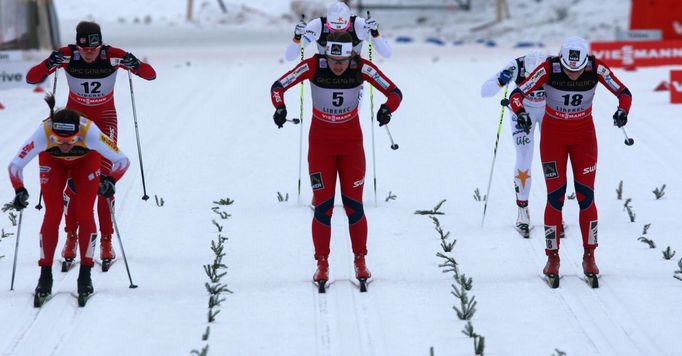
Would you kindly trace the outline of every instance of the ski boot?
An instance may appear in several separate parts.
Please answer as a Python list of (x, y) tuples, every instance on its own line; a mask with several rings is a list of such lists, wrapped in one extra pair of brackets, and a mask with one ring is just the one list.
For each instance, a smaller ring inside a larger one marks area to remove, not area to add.
[(61, 272), (68, 272), (73, 266), (76, 255), (77, 244), (78, 240), (76, 231), (69, 231), (66, 235), (66, 240), (62, 252), (62, 257), (65, 259), (62, 263)]
[(81, 265), (79, 275), (77, 281), (77, 290), (78, 294), (77, 297), (79, 306), (82, 307), (87, 303), (87, 301), (94, 292), (91, 277), (91, 272), (92, 266)]
[(319, 256), (321, 257), (316, 257), (317, 261), (317, 269), (313, 277), (313, 282), (317, 285), (318, 289), (318, 293), (326, 293), (326, 284), (329, 279), (329, 271), (328, 256)]
[(530, 224), (529, 213), (527, 205), (525, 206), (518, 206), (518, 215), (516, 223), (516, 229), (523, 238), (530, 238)]
[(593, 288), (599, 288), (598, 276), (599, 278), (599, 269), (595, 262), (594, 253), (594, 248), (586, 248), (584, 252), (582, 265), (586, 279), (584, 280)]
[(360, 283), (359, 287), (361, 292), (366, 292), (367, 290), (368, 281), (371, 277), (371, 273), (367, 268), (365, 259), (365, 255), (356, 254), (354, 259), (355, 271), (356, 277)]
[(37, 287), (35, 288), (34, 301), (34, 307), (38, 308), (42, 306), (47, 300), (51, 295), (52, 287), (53, 283), (52, 272), (51, 266), (42, 266), (40, 275)]
[(103, 233), (101, 237), (100, 244), (100, 256), (102, 263), (102, 272), (107, 272), (112, 264), (116, 256), (115, 252), (112, 246), (112, 236), (109, 234), (105, 234)]
[(560, 259), (558, 250), (553, 250), (549, 253), (547, 262), (543, 270), (547, 282), (551, 288), (559, 288), (559, 275)]

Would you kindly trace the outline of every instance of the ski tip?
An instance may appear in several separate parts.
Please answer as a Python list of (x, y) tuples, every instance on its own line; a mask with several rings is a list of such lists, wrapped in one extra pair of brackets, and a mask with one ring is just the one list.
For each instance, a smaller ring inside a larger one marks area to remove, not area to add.
[(318, 289), (318, 293), (322, 294), (325, 293), (326, 293), (327, 284), (327, 280), (320, 280), (314, 282)]
[(549, 274), (545, 276), (545, 279), (547, 283), (552, 289), (556, 289), (559, 288), (560, 282), (560, 278), (558, 275), (554, 274)]

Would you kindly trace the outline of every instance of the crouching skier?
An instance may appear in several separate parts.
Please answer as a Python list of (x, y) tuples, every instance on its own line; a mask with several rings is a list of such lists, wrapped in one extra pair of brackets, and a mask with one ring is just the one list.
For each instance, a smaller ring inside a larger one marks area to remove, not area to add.
[[(114, 195), (115, 183), (128, 169), (129, 159), (118, 149), (113, 140), (101, 132), (98, 127), (75, 111), (65, 109), (54, 112), (54, 97), (49, 96), (45, 99), (50, 107), (50, 117), (46, 119), (25, 143), (9, 165), (10, 180), (16, 193), (13, 204), (16, 209), (21, 210), (27, 206), (29, 195), (23, 183), (23, 168), (37, 155), (39, 159), (40, 171), (40, 183), (45, 203), (45, 213), (40, 232), (41, 257), (38, 262), (42, 271), (35, 291), (34, 306), (39, 308), (50, 295), (52, 290), (52, 267), (54, 254), (58, 240), (58, 231), (64, 207), (62, 198), (67, 179), (71, 178), (78, 191), (76, 196), (78, 207), (77, 213), (80, 226), (78, 234), (81, 262), (77, 285), (79, 305), (83, 306), (90, 295), (94, 292), (90, 273), (94, 264), (93, 257), (97, 236), (93, 210), (95, 199), (98, 193), (108, 199)], [(111, 176), (100, 175), (100, 161), (103, 157), (112, 162)]]
[(273, 120), (280, 129), (286, 122), (287, 111), (284, 101), (284, 92), (303, 80), (310, 80), (312, 90), (313, 112), (309, 138), (308, 164), (313, 193), (314, 217), (312, 223), (312, 232), (317, 268), (313, 278), (319, 289), (319, 293), (324, 293), (329, 274), (328, 258), (330, 251), (331, 224), (337, 173), (340, 180), (343, 204), (349, 220), (349, 228), (354, 258), (356, 278), (360, 281), (360, 291), (366, 291), (366, 284), (371, 275), (366, 265), (365, 258), (367, 251), (367, 223), (363, 207), (363, 191), (365, 172), (365, 158), (361, 128), (358, 114), (359, 94), (365, 80), (386, 95), (388, 100), (378, 109), (377, 120), (381, 126), (386, 125), (402, 100), (401, 90), (372, 63), (353, 53), (352, 37), (346, 32), (329, 33), (325, 55), (318, 54), (301, 62), (274, 83), (271, 89), (271, 100), (276, 109)]

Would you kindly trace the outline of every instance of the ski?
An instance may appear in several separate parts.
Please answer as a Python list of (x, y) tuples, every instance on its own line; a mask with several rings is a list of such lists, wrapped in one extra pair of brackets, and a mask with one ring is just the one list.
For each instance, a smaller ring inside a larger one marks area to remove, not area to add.
[(515, 229), (522, 237), (527, 239), (530, 238), (530, 231), (534, 228), (531, 226), (530, 228), (528, 224), (519, 224), (514, 227)]
[(561, 277), (557, 274), (548, 274), (544, 276), (545, 283), (546, 282), (549, 286), (550, 288), (555, 289), (559, 288), (560, 283), (560, 279)]
[(62, 261), (61, 268), (61, 272), (65, 273), (66, 272), (70, 271), (71, 269), (76, 263), (73, 258), (66, 258), (66, 259)]
[(587, 273), (586, 275), (585, 273), (585, 278), (583, 279), (590, 287), (594, 289), (599, 288), (599, 275), (597, 274), (591, 273)]
[(74, 296), (77, 300), (78, 306), (81, 307), (85, 307), (90, 298), (95, 294), (94, 292), (90, 293), (91, 292), (81, 292), (76, 294), (72, 292), (72, 296)]
[(357, 284), (356, 282), (351, 280), (351, 284), (352, 284), (357, 288), (358, 288), (361, 293), (364, 293), (368, 291), (368, 288), (369, 284), (374, 280), (371, 278), (357, 278)]
[(37, 293), (35, 294), (34, 295), (34, 307), (36, 308), (40, 308), (48, 301), (52, 298), (52, 294), (50, 293)]
[(326, 293), (326, 291), (329, 285), (327, 280), (321, 280), (317, 281), (313, 281), (313, 283), (317, 288), (318, 293), (322, 294)]
[(101, 267), (102, 272), (108, 272), (108, 271), (111, 267), (117, 260), (118, 259), (105, 259), (103, 260), (96, 260), (96, 263), (100, 265)]

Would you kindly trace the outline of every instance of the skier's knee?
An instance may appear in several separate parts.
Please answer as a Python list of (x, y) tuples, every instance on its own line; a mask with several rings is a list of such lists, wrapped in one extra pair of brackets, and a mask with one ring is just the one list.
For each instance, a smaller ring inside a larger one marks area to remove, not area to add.
[(548, 204), (557, 210), (561, 211), (563, 207), (564, 202), (564, 198), (566, 191), (566, 184), (553, 191), (548, 193), (547, 200)]
[(333, 209), (334, 199), (333, 195), (331, 198), (315, 206), (314, 213), (314, 218), (320, 223), (327, 226), (331, 226), (331, 217)]
[(364, 208), (362, 202), (357, 201), (350, 198), (342, 194), (342, 200), (349, 220), (349, 224), (352, 225), (360, 221), (364, 215)]
[(588, 209), (594, 202), (594, 191), (591, 187), (582, 184), (577, 181), (574, 181), (576, 193), (580, 208), (582, 210)]

